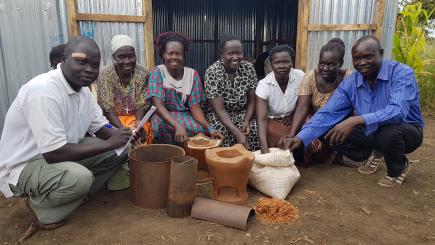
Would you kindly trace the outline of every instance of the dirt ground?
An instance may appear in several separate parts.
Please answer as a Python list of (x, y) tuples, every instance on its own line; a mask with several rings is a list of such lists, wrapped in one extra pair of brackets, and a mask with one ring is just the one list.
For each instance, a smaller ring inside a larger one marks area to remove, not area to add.
[[(364, 176), (357, 173), (355, 169), (326, 164), (315, 165), (309, 168), (299, 168), (302, 176), (287, 199), (300, 209), (300, 218), (291, 224), (265, 224), (255, 219), (250, 223), (247, 232), (204, 221), (188, 218), (169, 218), (163, 210), (144, 210), (131, 205), (128, 191), (114, 192), (103, 191), (89, 202), (77, 210), (68, 220), (67, 225), (52, 231), (38, 232), (25, 242), (25, 244), (435, 244), (435, 168), (433, 157), (435, 146), (435, 116), (426, 116), (425, 138), (422, 146), (415, 152), (409, 155), (409, 159), (415, 161), (411, 171), (401, 188), (393, 189), (386, 189), (377, 185), (377, 181), (385, 174), (385, 165), (374, 175)], [(19, 234), (27, 228), (31, 220), (20, 199), (6, 199), (0, 196), (0, 245), (14, 244)], [(248, 205), (252, 206), (261, 195), (254, 190), (250, 190)]]

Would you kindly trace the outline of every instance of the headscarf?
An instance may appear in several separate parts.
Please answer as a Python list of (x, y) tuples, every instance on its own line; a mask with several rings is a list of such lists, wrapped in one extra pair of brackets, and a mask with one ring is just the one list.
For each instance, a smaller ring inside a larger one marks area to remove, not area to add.
[(113, 54), (120, 48), (126, 46), (130, 46), (134, 48), (133, 42), (131, 38), (127, 35), (116, 35), (112, 38), (111, 42), (111, 46), (112, 54)]

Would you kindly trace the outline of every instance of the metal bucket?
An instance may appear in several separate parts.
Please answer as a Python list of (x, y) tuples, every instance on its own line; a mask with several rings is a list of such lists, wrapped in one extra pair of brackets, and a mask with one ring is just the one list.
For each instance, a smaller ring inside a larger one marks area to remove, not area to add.
[(130, 190), (131, 200), (133, 204), (142, 208), (151, 209), (161, 209), (165, 208), (168, 195), (169, 178), (170, 174), (171, 158), (175, 156), (184, 156), (185, 154), (184, 150), (180, 147), (172, 145), (162, 144), (152, 144), (143, 147), (137, 148), (129, 152), (129, 164), (130, 172), (129, 176), (130, 180)]

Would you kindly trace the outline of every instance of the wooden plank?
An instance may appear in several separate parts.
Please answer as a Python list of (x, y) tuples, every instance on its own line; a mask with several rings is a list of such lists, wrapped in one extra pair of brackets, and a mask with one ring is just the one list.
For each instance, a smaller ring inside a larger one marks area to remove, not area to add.
[(143, 8), (142, 13), (144, 16), (144, 45), (145, 59), (147, 68), (151, 70), (155, 66), (154, 57), (154, 43), (153, 26), (152, 5), (152, 0), (143, 0), (142, 5)]
[(76, 20), (81, 21), (88, 21), (109, 22), (119, 22), (138, 23), (143, 23), (144, 21), (144, 17), (142, 16), (122, 15), (99, 14), (78, 13), (76, 15)]
[(308, 31), (351, 31), (370, 30), (376, 30), (377, 28), (377, 24), (319, 24), (315, 25), (308, 25)]
[(384, 0), (377, 0), (376, 3), (376, 16), (375, 21), (376, 19), (377, 28), (374, 35), (378, 38), (379, 41), (381, 41), (383, 32), (384, 19), (385, 5), (386, 1)]
[(77, 12), (76, 4), (76, 0), (67, 0), (66, 2), (66, 6), (68, 18), (69, 34), (70, 39), (71, 37), (78, 36), (80, 32), (79, 29), (78, 23), (76, 18)]
[(307, 53), (308, 41), (308, 27), (309, 23), (310, 11), (311, 0), (299, 0), (298, 7), (298, 22), (297, 27), (296, 58), (295, 67), (305, 71), (307, 66), (307, 59), (308, 51)]

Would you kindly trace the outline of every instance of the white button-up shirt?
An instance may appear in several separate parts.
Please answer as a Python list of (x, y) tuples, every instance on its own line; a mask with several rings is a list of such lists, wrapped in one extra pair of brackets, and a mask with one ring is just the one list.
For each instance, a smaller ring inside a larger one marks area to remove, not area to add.
[(260, 80), (255, 92), (257, 96), (267, 101), (268, 107), (268, 118), (278, 118), (292, 114), (295, 109), (298, 97), (300, 84), (305, 74), (303, 71), (296, 69), (292, 68), (289, 75), (289, 79), (287, 87), (284, 94), (277, 81), (273, 72), (270, 72), (264, 79)]
[(64, 77), (59, 65), (57, 69), (37, 76), (21, 87), (16, 98), (13, 102), (6, 115), (3, 132), (0, 141), (0, 190), (7, 197), (13, 196), (8, 184), (16, 185), (21, 172), (29, 161), (42, 158), (42, 154), (56, 150), (68, 143), (77, 143), (84, 138), (86, 132), (93, 134), (109, 122), (103, 115), (102, 111), (93, 98), (90, 90), (85, 86), (77, 92), (73, 90)]

